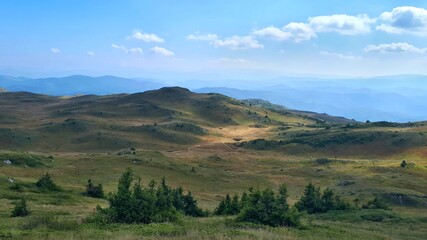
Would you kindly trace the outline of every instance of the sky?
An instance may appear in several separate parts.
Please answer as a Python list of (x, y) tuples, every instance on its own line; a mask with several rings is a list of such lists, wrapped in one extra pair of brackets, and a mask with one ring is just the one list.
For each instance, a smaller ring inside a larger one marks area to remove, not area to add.
[(123, 0), (119, 1), (89, 0), (36, 1), (32, 0), (1, 0), (0, 5), (0, 74), (9, 73), (22, 76), (35, 77), (59, 76), (75, 74), (100, 75), (115, 75), (125, 77), (144, 77), (168, 79), (260, 79), (284, 76), (341, 77), (362, 77), (407, 74), (427, 74), (427, 1), (365, 0), (344, 1), (340, 0), (232, 0), (201, 1), (197, 0)]

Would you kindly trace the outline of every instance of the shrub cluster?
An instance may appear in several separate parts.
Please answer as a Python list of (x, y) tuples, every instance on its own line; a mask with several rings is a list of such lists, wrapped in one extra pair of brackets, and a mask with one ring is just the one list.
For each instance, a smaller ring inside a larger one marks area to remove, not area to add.
[[(250, 188), (248, 195), (245, 191), (240, 199), (236, 194), (232, 199), (229, 194), (219, 203), (214, 213), (217, 215), (238, 215), (237, 221), (248, 222), (273, 226), (299, 226), (301, 214), (298, 212), (306, 212), (310, 214), (318, 213), (322, 213), (333, 210), (348, 210), (352, 208), (350, 204), (342, 199), (329, 189), (324, 190), (322, 194), (319, 187), (317, 188), (311, 183), (306, 186), (303, 196), (295, 205), (292, 209), (287, 202), (287, 189), (285, 185), (281, 185), (277, 194), (269, 188), (262, 190)], [(369, 206), (379, 205), (378, 200), (368, 202)]]
[(103, 189), (102, 184), (98, 184), (98, 186), (95, 186), (92, 182), (90, 178), (86, 186), (86, 190), (85, 194), (88, 196), (95, 198), (104, 198), (104, 193)]
[(25, 199), (23, 198), (21, 198), (21, 200), (15, 203), (15, 208), (13, 209), (11, 217), (23, 217), (29, 215), (30, 212), (27, 208), (27, 204)]
[(322, 213), (327, 212), (333, 210), (346, 210), (351, 209), (351, 205), (347, 202), (343, 200), (331, 190), (329, 189), (324, 190), (323, 194), (321, 193), (320, 188), (316, 188), (313, 184), (309, 183), (306, 187), (303, 195), (299, 201), (294, 206), (300, 211), (305, 211), (310, 214), (317, 213)]
[(300, 214), (294, 209), (289, 207), (287, 200), (287, 189), (285, 185), (281, 185), (277, 194), (272, 190), (268, 188), (262, 190), (250, 188), (248, 195), (245, 191), (239, 201), (238, 195), (234, 195), (232, 199), (228, 194), (220, 203), (216, 209), (214, 214), (221, 215), (233, 215), (238, 214), (237, 221), (244, 222), (249, 222), (273, 226), (296, 226), (300, 225)]
[(389, 207), (383, 200), (378, 198), (379, 197), (374, 197), (374, 199), (369, 201), (365, 204), (361, 207), (363, 208), (366, 209), (381, 209), (388, 210), (389, 208)]
[(289, 207), (287, 200), (287, 189), (285, 185), (281, 185), (277, 194), (272, 190), (268, 188), (262, 191), (260, 190), (250, 190), (246, 200), (244, 202), (240, 214), (238, 215), (237, 220), (243, 222), (249, 222), (273, 226), (300, 226), (300, 219), (301, 215), (294, 209)]
[(197, 202), (190, 192), (185, 196), (181, 187), (173, 189), (167, 185), (164, 178), (159, 185), (155, 181), (151, 181), (147, 187), (142, 186), (140, 179), (135, 179), (131, 170), (129, 168), (122, 176), (119, 181), (117, 192), (107, 197), (110, 207), (105, 209), (100, 209), (101, 213), (107, 217), (107, 221), (111, 222), (130, 223), (144, 223), (144, 224), (156, 222), (172, 222), (177, 220), (179, 212), (192, 216), (202, 216), (207, 214), (203, 211), (197, 206)]
[(239, 197), (236, 193), (232, 199), (228, 193), (225, 198), (220, 202), (214, 213), (216, 215), (235, 215), (239, 213), (242, 208), (243, 204), (244, 201), (245, 203), (247, 199), (247, 195), (245, 192), (242, 196), (242, 200), (239, 201)]
[(48, 192), (55, 191), (59, 191), (61, 190), (60, 187), (55, 184), (52, 179), (48, 172), (44, 175), (37, 181), (36, 186), (42, 191)]

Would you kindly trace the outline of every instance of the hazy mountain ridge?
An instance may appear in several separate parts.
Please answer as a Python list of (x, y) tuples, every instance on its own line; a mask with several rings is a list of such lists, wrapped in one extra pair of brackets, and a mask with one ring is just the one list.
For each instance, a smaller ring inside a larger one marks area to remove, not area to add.
[(138, 81), (132, 79), (110, 76), (92, 77), (80, 75), (73, 75), (60, 78), (45, 78), (33, 79), (18, 77), (18, 78), (7, 76), (0, 76), (0, 86), (12, 91), (25, 91), (29, 92), (59, 96), (66, 95), (95, 94), (101, 95), (123, 93), (135, 93), (159, 88), (166, 85), (157, 82), (151, 79), (146, 79)]
[(25, 91), (58, 96), (67, 95), (95, 94), (99, 95), (125, 93), (134, 93), (157, 89), (164, 86), (179, 85), (199, 93), (215, 92), (227, 95), (241, 100), (254, 98), (266, 100), (274, 104), (282, 105), (290, 109), (296, 109), (304, 111), (310, 111), (348, 118), (360, 121), (393, 121), (397, 122), (420, 121), (427, 119), (427, 77), (422, 75), (410, 75), (390, 76), (360, 79), (325, 79), (290, 77), (285, 77), (255, 82), (240, 80), (227, 80), (205, 81), (199, 80), (177, 81), (170, 81), (151, 79), (133, 79), (110, 76), (93, 77), (77, 75), (60, 78), (47, 78), (33, 79), (21, 77), (0, 76), (0, 86), (10, 91)]

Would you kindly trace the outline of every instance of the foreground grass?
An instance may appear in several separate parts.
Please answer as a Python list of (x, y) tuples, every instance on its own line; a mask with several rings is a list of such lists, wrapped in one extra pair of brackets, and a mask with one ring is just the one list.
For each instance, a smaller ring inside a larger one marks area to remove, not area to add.
[[(314, 159), (271, 152), (262, 152), (249, 150), (222, 152), (215, 149), (200, 149), (196, 148), (189, 151), (170, 152), (142, 151), (130, 155), (79, 153), (61, 153), (53, 154), (53, 158), (40, 158), (44, 164), (33, 167), (27, 167), (19, 165), (0, 165), (0, 239), (184, 239), (379, 239), (427, 239), (427, 210), (425, 201), (427, 178), (426, 164), (425, 159), (405, 156), (406, 161), (416, 163), (415, 167), (403, 169), (399, 167), (401, 156), (391, 159), (376, 159), (370, 160), (349, 158), (334, 160), (328, 163), (318, 162)], [(359, 198), (363, 202), (377, 194), (384, 197), (403, 196), (403, 203), (395, 202), (392, 211), (363, 210), (351, 212), (331, 213), (304, 217), (304, 225), (303, 229), (289, 228), (274, 228), (256, 225), (238, 224), (226, 217), (194, 218), (183, 217), (180, 222), (144, 225), (124, 225), (118, 224), (100, 225), (85, 221), (95, 210), (96, 205), (107, 206), (106, 200), (85, 197), (81, 194), (88, 179), (104, 184), (106, 192), (114, 191), (117, 186), (117, 181), (124, 170), (130, 166), (146, 185), (150, 179), (160, 180), (164, 175), (172, 186), (182, 185), (185, 190), (191, 190), (202, 207), (213, 210), (224, 194), (241, 193), (250, 186), (275, 188), (279, 184), (284, 183), (288, 185), (291, 205), (300, 197), (303, 187), (310, 181), (324, 188), (329, 187), (350, 201)], [(34, 185), (38, 178), (48, 171), (57, 184), (63, 188), (62, 192), (46, 193), (40, 192)], [(31, 215), (23, 218), (10, 218), (13, 202), (24, 196), (27, 199)], [(9, 177), (24, 186), (20, 192), (10, 188)], [(190, 172), (194, 165), (196, 172)]]
[[(386, 239), (424, 239), (427, 234), (427, 223), (425, 218), (405, 218), (394, 213), (377, 210), (364, 210), (360, 211), (336, 212), (304, 217), (304, 227), (298, 229), (294, 228), (275, 228), (252, 224), (236, 223), (232, 217), (223, 217), (197, 218), (184, 217), (177, 223), (168, 223), (141, 225), (137, 224), (113, 224), (99, 225), (95, 223), (89, 223), (83, 220), (70, 216), (56, 216), (46, 213), (38, 216), (34, 215), (30, 217), (12, 219), (7, 224), (4, 220), (0, 226), (0, 239), (7, 239), (272, 239)], [(372, 215), (383, 216), (382, 221), (377, 221), (363, 217)]]

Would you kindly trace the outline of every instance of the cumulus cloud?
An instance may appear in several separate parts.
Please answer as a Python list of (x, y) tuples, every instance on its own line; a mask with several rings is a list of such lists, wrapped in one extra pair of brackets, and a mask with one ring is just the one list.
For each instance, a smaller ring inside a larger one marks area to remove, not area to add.
[(307, 40), (316, 37), (315, 33), (308, 25), (304, 23), (300, 23), (292, 22), (280, 29), (276, 27), (272, 26), (258, 30), (253, 31), (253, 35), (269, 38), (280, 41), (293, 40), (291, 41), (299, 42)]
[(212, 42), (211, 43), (213, 46), (218, 47), (223, 47), (228, 48), (233, 50), (246, 49), (255, 49), (264, 48), (264, 46), (251, 36), (238, 36), (236, 35), (231, 37), (223, 39), (223, 40), (219, 39)]
[(381, 14), (379, 18), (382, 23), (375, 29), (389, 33), (398, 34), (406, 33), (418, 35), (427, 35), (427, 10), (423, 8), (412, 7), (408, 6), (404, 6), (395, 8), (390, 12), (385, 12)]
[(418, 48), (410, 44), (406, 43), (390, 43), (390, 44), (370, 45), (368, 45), (365, 49), (366, 52), (371, 52), (390, 53), (421, 53), (419, 54), (427, 53), (427, 48)]
[(175, 55), (174, 52), (173, 52), (161, 47), (156, 47), (158, 46), (151, 48), (150, 51), (155, 54), (162, 55), (167, 57), (171, 57)]
[(93, 51), (89, 51), (88, 50), (87, 55), (91, 56), (95, 56), (95, 53)]
[(294, 22), (283, 27), (284, 31), (291, 34), (291, 39), (296, 42), (299, 42), (311, 39), (312, 38), (316, 37), (316, 34), (311, 27), (304, 23), (298, 23)]
[(57, 54), (61, 53), (61, 50), (57, 48), (51, 48), (50, 50), (53, 54)]
[(256, 36), (274, 39), (280, 41), (285, 41), (287, 40), (297, 42), (305, 41), (317, 37), (316, 33), (327, 32), (335, 32), (344, 35), (353, 35), (367, 33), (371, 32), (371, 25), (375, 23), (375, 19), (371, 19), (366, 15), (351, 16), (347, 15), (332, 15), (328, 16), (318, 16), (309, 18), (306, 23), (300, 22), (291, 22), (280, 29), (274, 26), (267, 27), (262, 29), (253, 31), (252, 34)]
[(274, 26), (270, 26), (259, 30), (252, 31), (254, 35), (269, 38), (274, 39), (279, 41), (288, 40), (293, 36), (291, 34), (280, 29)]
[(316, 32), (336, 32), (343, 35), (355, 35), (360, 34), (367, 33), (371, 32), (371, 24), (375, 23), (375, 19), (370, 19), (366, 14), (354, 16), (339, 14), (338, 15), (322, 16), (312, 17), (308, 19), (308, 25)]
[(127, 49), (127, 52), (133, 54), (142, 54), (143, 52), (143, 50), (141, 48), (137, 47), (135, 48), (133, 48)]
[(363, 58), (356, 56), (349, 54), (344, 54), (332, 52), (322, 51), (319, 53), (322, 55), (334, 57), (345, 60), (359, 60)]
[(218, 39), (218, 36), (215, 34), (206, 34), (202, 35), (198, 33), (193, 33), (195, 34), (190, 34), (185, 38), (188, 40), (192, 40), (209, 41), (214, 41)]
[(122, 50), (124, 52), (130, 54), (142, 54), (143, 52), (143, 50), (142, 49), (138, 47), (134, 48), (128, 48), (122, 45), (120, 45), (112, 44), (111, 46), (116, 49)]
[(134, 32), (131, 36), (127, 37), (132, 39), (139, 40), (146, 42), (152, 42), (161, 43), (165, 40), (159, 37), (155, 34), (150, 33), (144, 33), (140, 31), (134, 31)]
[(126, 51), (126, 47), (122, 45), (120, 45), (112, 44), (111, 46), (116, 49), (118, 49)]

